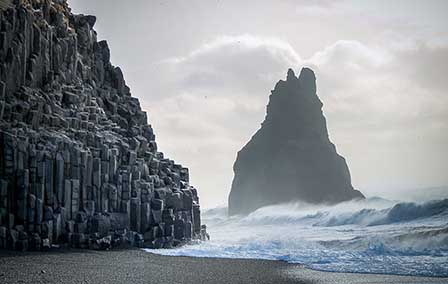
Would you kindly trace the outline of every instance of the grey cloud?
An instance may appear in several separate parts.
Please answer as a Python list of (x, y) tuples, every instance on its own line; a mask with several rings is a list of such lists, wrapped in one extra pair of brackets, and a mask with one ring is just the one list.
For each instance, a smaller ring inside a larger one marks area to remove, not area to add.
[(403, 52), (398, 59), (408, 70), (409, 74), (413, 80), (420, 85), (420, 87), (431, 90), (435, 89), (438, 91), (446, 93), (448, 89), (448, 82), (447, 78), (448, 70), (448, 46), (431, 46), (420, 42), (414, 49)]
[[(422, 53), (421, 49), (407, 50), (381, 49), (370, 47), (356, 41), (339, 41), (302, 62), (293, 49), (289, 58), (296, 58), (294, 65), (298, 70), (302, 64), (314, 67), (318, 78), (318, 92), (325, 105), (325, 110), (333, 140), (346, 152), (357, 182), (361, 185), (371, 183), (372, 176), (365, 174), (364, 162), (369, 161), (375, 165), (383, 164), (385, 157), (375, 155), (375, 151), (369, 150), (366, 155), (365, 149), (375, 147), (377, 152), (394, 153), (401, 158), (418, 148), (422, 153), (435, 146), (440, 147), (439, 139), (448, 140), (439, 130), (447, 128), (444, 111), (448, 109), (448, 105), (435, 90), (421, 86), (414, 66), (407, 64), (408, 57), (430, 57), (423, 61), (437, 60), (439, 53)], [(162, 131), (162, 136), (173, 137), (179, 133), (177, 129), (183, 129), (182, 136), (190, 141), (198, 155), (193, 158), (202, 161), (201, 155), (208, 157), (202, 162), (211, 161), (223, 168), (221, 172), (209, 174), (223, 181), (222, 187), (230, 186), (232, 157), (258, 127), (262, 120), (269, 91), (278, 79), (283, 79), (286, 69), (293, 61), (286, 60), (282, 54), (287, 43), (257, 46), (239, 43), (239, 37), (229, 38), (223, 43), (212, 42), (185, 57), (168, 60), (165, 64), (172, 64), (170, 76), (177, 79), (177, 93), (156, 108), (156, 121)], [(384, 168), (402, 178), (406, 174), (397, 169), (398, 161)], [(207, 82), (208, 76), (200, 80), (204, 70), (216, 76), (217, 81)], [(171, 111), (169, 107), (180, 101), (182, 111)], [(169, 151), (182, 152), (181, 145), (174, 145)], [(262, 64), (267, 57), (272, 69), (268, 69)], [(188, 157), (193, 168), (202, 166)], [(247, 68), (231, 68), (242, 63), (247, 64)], [(407, 141), (408, 146), (404, 147), (396, 141)], [(209, 181), (199, 179), (199, 184), (206, 185)], [(170, 127), (171, 121), (178, 121), (175, 127)], [(250, 37), (250, 41), (257, 41), (257, 37)], [(185, 78), (196, 78), (186, 83)], [(270, 78), (267, 80), (258, 80), (254, 78)], [(277, 48), (282, 52), (271, 52)], [(169, 114), (169, 119), (162, 112)]]
[(217, 92), (226, 92), (226, 97), (243, 92), (249, 95), (255, 95), (262, 88), (271, 85), (273, 81), (278, 79), (272, 77), (272, 73), (280, 75), (287, 67), (297, 66), (301, 63), (301, 59), (291, 46), (286, 42), (271, 38), (261, 38), (248, 35), (240, 36), (225, 36), (212, 41), (204, 45), (185, 57), (168, 59), (164, 62), (170, 70), (174, 70), (180, 88), (190, 90), (201, 93), (207, 90), (214, 90), (207, 95), (213, 95)]
[[(113, 62), (121, 67), (134, 96), (138, 96), (156, 131), (158, 144), (170, 157), (190, 167), (192, 180), (201, 190), (203, 205), (209, 206), (225, 202), (232, 178), (232, 166), (236, 153), (256, 130), (263, 119), (270, 90), (279, 79), (284, 79), (287, 68), (292, 66), (297, 72), (303, 64), (311, 66), (317, 73), (319, 95), (323, 101), (332, 139), (347, 159), (357, 188), (373, 190), (378, 186), (424, 186), (448, 183), (446, 160), (448, 160), (447, 117), (446, 74), (447, 22), (442, 8), (446, 6), (446, 1), (432, 1), (433, 5), (412, 0), (412, 6), (399, 1), (392, 3), (393, 9), (374, 1), (298, 1), (292, 0), (270, 1), (132, 1), (132, 5), (118, 0), (79, 0), (71, 2), (76, 11), (98, 15), (97, 27), (100, 38), (106, 38), (110, 44)], [(422, 7), (417, 12), (409, 7)]]
[[(408, 63), (410, 58), (420, 58), (421, 62), (414, 60), (419, 67), (430, 62), (437, 63), (440, 53), (419, 49), (379, 49), (354, 41), (339, 41), (318, 52), (309, 59), (303, 60), (286, 42), (265, 40), (254, 37), (242, 36), (213, 41), (180, 58), (172, 58), (163, 62), (167, 68), (160, 76), (170, 78), (170, 84), (161, 88), (170, 91), (153, 106), (152, 111), (160, 143), (164, 148), (182, 158), (188, 163), (194, 172), (207, 174), (199, 174), (194, 178), (201, 187), (219, 187), (214, 191), (203, 193), (205, 200), (212, 200), (217, 194), (224, 200), (232, 179), (232, 165), (235, 154), (257, 129), (263, 118), (269, 91), (279, 79), (284, 79), (287, 68), (292, 65), (297, 70), (303, 65), (311, 66), (316, 70), (318, 82), (318, 92), (324, 103), (324, 111), (327, 116), (332, 139), (346, 156), (353, 173), (355, 184), (362, 189), (364, 185), (383, 185), (374, 179), (384, 176), (383, 182), (396, 184), (391, 175), (395, 175), (403, 183), (404, 176), (419, 170), (417, 163), (411, 169), (399, 168), (401, 161), (385, 162), (390, 157), (404, 158), (419, 150), (419, 160), (428, 162), (433, 155), (423, 156), (429, 150), (443, 151), (441, 141), (448, 141), (446, 117), (448, 105), (436, 89), (423, 85), (415, 66)], [(437, 179), (443, 169), (439, 167), (428, 177), (420, 175), (420, 182)], [(366, 163), (376, 167), (381, 165), (382, 169), (373, 175), (365, 167)], [(207, 162), (216, 165), (220, 171), (205, 170)], [(172, 137), (182, 137), (183, 143), (172, 142)], [(248, 41), (241, 43), (241, 39)]]

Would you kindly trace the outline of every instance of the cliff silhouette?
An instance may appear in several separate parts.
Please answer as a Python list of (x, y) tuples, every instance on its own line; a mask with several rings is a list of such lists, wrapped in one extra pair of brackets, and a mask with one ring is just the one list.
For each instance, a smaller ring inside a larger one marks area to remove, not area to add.
[(351, 184), (351, 178), (348, 166), (344, 158), (338, 154), (334, 145), (329, 139), (326, 121), (322, 111), (322, 103), (316, 93), (316, 78), (314, 72), (308, 68), (303, 68), (298, 78), (290, 68), (285, 81), (279, 81), (272, 92), (269, 102), (265, 119), (261, 127), (238, 153), (234, 166), (234, 178), (229, 199), (229, 214), (247, 214), (263, 206), (294, 201), (302, 201), (315, 204), (322, 203), (332, 204), (358, 198), (364, 198), (361, 192), (355, 190)]

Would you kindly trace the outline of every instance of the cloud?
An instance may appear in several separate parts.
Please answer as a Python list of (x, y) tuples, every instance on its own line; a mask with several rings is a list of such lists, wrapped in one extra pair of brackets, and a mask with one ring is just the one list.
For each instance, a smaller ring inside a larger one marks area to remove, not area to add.
[(411, 45), (392, 45), (388, 48), (367, 46), (357, 41), (339, 41), (305, 60), (305, 64), (313, 67), (317, 73), (319, 97), (323, 100), (331, 137), (336, 143), (340, 152), (348, 159), (355, 185), (364, 188), (377, 189), (384, 186), (410, 187), (443, 184), (448, 181), (443, 173), (447, 170), (446, 162), (448, 155), (444, 144), (448, 143), (448, 98), (445, 93), (448, 88), (448, 81), (443, 79), (444, 74), (448, 71), (445, 62), (448, 55), (448, 46), (434, 46), (417, 44)]
[[(303, 0), (301, 1), (291, 1), (292, 4), (295, 5), (295, 10), (297, 14), (301, 16), (326, 17), (337, 14), (343, 15), (350, 11), (350, 5), (343, 5), (345, 4), (343, 0), (332, 0), (334, 1), (329, 0), (315, 1)], [(342, 6), (345, 9), (341, 9)]]
[(409, 71), (407, 75), (414, 79), (417, 84), (422, 88), (431, 90), (434, 89), (439, 92), (446, 92), (448, 86), (448, 82), (445, 77), (448, 73), (448, 53), (448, 44), (441, 42), (437, 44), (420, 43), (402, 52), (398, 55), (397, 61), (404, 65), (395, 67), (405, 67)]
[[(391, 186), (401, 182), (400, 187), (448, 184), (447, 169), (447, 82), (446, 78), (448, 46), (446, 11), (447, 1), (432, 1), (430, 5), (424, 1), (380, 1), (315, 0), (207, 1), (156, 1), (134, 0), (130, 6), (128, 2), (113, 0), (79, 0), (70, 2), (75, 11), (98, 15), (98, 36), (108, 40), (112, 51), (113, 63), (121, 67), (134, 96), (138, 96), (156, 131), (158, 144), (167, 156), (189, 167), (193, 183), (199, 187), (203, 205), (212, 206), (216, 200), (226, 200), (232, 178), (232, 166), (236, 153), (259, 127), (265, 115), (265, 107), (271, 90), (279, 79), (285, 79), (287, 67), (293, 67), (298, 72), (302, 65), (312, 66), (317, 75), (319, 96), (323, 101), (331, 138), (348, 161), (356, 187), (361, 189), (381, 183)], [(128, 19), (124, 26), (119, 18)]]
[[(158, 82), (162, 82), (157, 103), (152, 103), (149, 107), (156, 123), (164, 123), (168, 121), (174, 125), (182, 125), (182, 129), (196, 138), (200, 132), (214, 137), (221, 136), (239, 141), (242, 134), (246, 138), (254, 132), (262, 120), (269, 93), (278, 79), (284, 77), (288, 68), (300, 66), (302, 62), (301, 58), (288, 43), (275, 39), (242, 35), (220, 37), (201, 46), (185, 56), (169, 58), (158, 63), (159, 67)], [(168, 131), (173, 132), (175, 127), (168, 127)]]
[(406, 126), (406, 124), (418, 125), (428, 127), (421, 123), (437, 123), (437, 121), (426, 118), (448, 113), (448, 99), (442, 92), (448, 88), (448, 82), (442, 78), (448, 69), (444, 63), (448, 57), (448, 48), (422, 46), (410, 49), (380, 49), (373, 47), (368, 47), (359, 42), (353, 41), (339, 41), (317, 53), (305, 62), (316, 70), (319, 83), (319, 93), (326, 104), (326, 109), (330, 116), (335, 116), (334, 121), (345, 119), (351, 126), (359, 121), (370, 127), (365, 129), (371, 130), (375, 125), (380, 130)]
[[(446, 67), (443, 63), (447, 53), (443, 46), (430, 46), (391, 45), (386, 48), (366, 45), (358, 41), (346, 40), (338, 41), (306, 59), (302, 59), (289, 43), (278, 39), (243, 35), (221, 37), (206, 43), (184, 56), (169, 58), (157, 63), (158, 96), (151, 96), (151, 104), (144, 108), (149, 109), (161, 149), (175, 159), (189, 166), (194, 184), (205, 189), (200, 192), (206, 204), (213, 205), (218, 200), (226, 200), (233, 176), (232, 166), (237, 153), (259, 127), (264, 117), (270, 91), (278, 80), (284, 79), (287, 69), (292, 67), (298, 71), (303, 66), (311, 66), (316, 72), (318, 83), (318, 93), (324, 104), (324, 112), (328, 119), (330, 135), (340, 151), (348, 160), (356, 186), (363, 188), (373, 184), (402, 182), (412, 176), (409, 182), (442, 182), (439, 167), (431, 174), (421, 174), (421, 163), (427, 163), (434, 158), (433, 152), (442, 151), (443, 141), (447, 141), (448, 102), (444, 92), (448, 87), (447, 83), (440, 74), (446, 74)], [(373, 175), (369, 165), (379, 169)], [(434, 164), (442, 165), (440, 156)]]
[(232, 166), (237, 152), (258, 128), (263, 119), (270, 91), (278, 80), (285, 77), (288, 68), (301, 66), (302, 60), (289, 43), (273, 38), (258, 37), (247, 35), (223, 36), (206, 43), (184, 56), (169, 58), (158, 62), (153, 68), (157, 68), (156, 77), (152, 80), (159, 83), (157, 89), (151, 90), (151, 104), (146, 105), (143, 99), (142, 106), (150, 111), (150, 121), (154, 124), (159, 144), (165, 153), (173, 153), (175, 160), (189, 165), (193, 181), (200, 187), (207, 188), (219, 187), (219, 190), (202, 193), (208, 205), (217, 199), (225, 201), (233, 177)]
[(250, 95), (260, 95), (255, 93), (277, 78), (289, 66), (299, 66), (302, 60), (289, 43), (273, 38), (264, 38), (247, 35), (240, 36), (227, 36), (219, 37), (212, 41), (204, 44), (186, 56), (166, 59), (159, 63), (170, 71), (171, 82), (177, 85), (181, 88), (209, 95), (214, 95), (215, 91), (226, 92), (226, 95), (239, 95), (240, 91)]

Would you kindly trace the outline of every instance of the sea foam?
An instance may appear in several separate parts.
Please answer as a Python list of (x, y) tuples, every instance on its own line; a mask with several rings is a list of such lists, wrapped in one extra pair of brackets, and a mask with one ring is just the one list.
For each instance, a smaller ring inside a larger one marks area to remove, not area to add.
[(371, 198), (366, 200), (347, 202), (333, 206), (318, 206), (301, 203), (292, 203), (261, 208), (247, 216), (239, 216), (227, 217), (227, 208), (215, 208), (203, 212), (203, 220), (208, 226), (212, 239), (208, 242), (189, 245), (171, 250), (147, 250), (154, 253), (167, 255), (204, 257), (241, 258), (280, 260), (292, 263), (299, 263), (313, 269), (328, 271), (431, 276), (448, 276), (448, 199), (417, 203), (401, 203), (379, 198)]

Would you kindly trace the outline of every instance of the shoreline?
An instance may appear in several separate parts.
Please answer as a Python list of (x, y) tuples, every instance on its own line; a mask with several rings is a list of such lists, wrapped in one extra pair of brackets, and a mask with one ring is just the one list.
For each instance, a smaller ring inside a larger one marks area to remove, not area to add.
[(141, 249), (129, 249), (105, 251), (97, 251), (77, 249), (59, 249), (46, 252), (26, 252), (0, 251), (0, 283), (124, 283), (240, 283), (276, 283), (280, 284), (297, 283), (329, 283), (333, 284), (378, 283), (448, 283), (448, 278), (412, 276), (400, 276), (377, 274), (326, 272), (308, 269), (299, 264), (290, 264), (286, 262), (277, 260), (241, 259), (236, 259), (176, 256), (164, 256), (145, 251)]
[[(307, 267), (305, 264), (297, 263), (291, 263), (287, 261), (283, 260), (272, 259), (254, 258), (232, 258), (208, 256), (203, 256), (199, 257), (195, 256), (168, 255), (164, 255), (155, 253), (150, 251), (146, 251), (145, 247), (143, 249), (145, 252), (153, 255), (171, 257), (199, 258), (206, 259), (218, 260), (222, 259), (235, 260), (244, 260), (261, 261), (265, 261), (280, 262), (285, 264), (285, 265), (298, 267), (301, 269), (308, 270), (312, 272), (324, 273), (339, 274), (344, 274), (349, 275), (353, 274), (360, 275), (374, 275), (388, 277), (402, 277), (423, 278), (421, 279), (429, 278), (442, 279), (447, 281), (448, 284), (448, 276), (435, 276), (417, 275), (395, 274), (376, 273), (362, 272), (351, 272), (329, 271), (316, 269)], [(152, 248), (147, 250), (153, 250)]]

